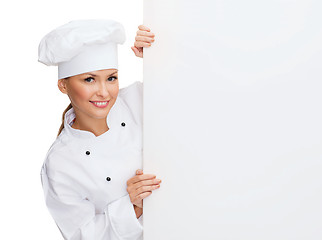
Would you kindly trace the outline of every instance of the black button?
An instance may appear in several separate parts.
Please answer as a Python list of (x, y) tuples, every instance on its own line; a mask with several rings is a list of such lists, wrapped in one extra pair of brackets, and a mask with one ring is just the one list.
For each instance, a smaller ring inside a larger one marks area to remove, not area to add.
[(121, 124), (121, 126), (125, 127), (123, 126), (127, 125), (123, 122)]
[(90, 151), (86, 151), (86, 155), (90, 155)]
[(111, 178), (109, 177), (106, 178), (107, 181), (111, 181)]

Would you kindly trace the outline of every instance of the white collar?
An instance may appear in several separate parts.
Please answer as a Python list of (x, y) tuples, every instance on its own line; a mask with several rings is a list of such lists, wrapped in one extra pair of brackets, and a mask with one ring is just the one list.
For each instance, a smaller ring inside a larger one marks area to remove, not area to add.
[(124, 122), (124, 117), (121, 109), (120, 109), (122, 105), (120, 102), (119, 97), (118, 97), (115, 102), (107, 116), (107, 124), (109, 128), (110, 129), (106, 132), (97, 137), (91, 132), (83, 130), (75, 129), (71, 127), (72, 123), (76, 116), (73, 108), (69, 109), (66, 113), (64, 119), (64, 128), (67, 134), (79, 138), (103, 138), (106, 136), (110, 137), (110, 136), (115, 134), (116, 130), (120, 128), (121, 127), (122, 119)]

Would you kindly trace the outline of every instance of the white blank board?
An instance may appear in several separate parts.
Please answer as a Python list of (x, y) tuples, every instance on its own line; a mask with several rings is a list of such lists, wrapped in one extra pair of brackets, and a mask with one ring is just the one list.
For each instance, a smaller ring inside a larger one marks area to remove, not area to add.
[(156, 35), (154, 44), (144, 52), (144, 171), (154, 173), (163, 180), (160, 188), (144, 201), (144, 240), (299, 240), (322, 240), (322, 24), (322, 2), (317, 0), (171, 0), (144, 0), (144, 22)]

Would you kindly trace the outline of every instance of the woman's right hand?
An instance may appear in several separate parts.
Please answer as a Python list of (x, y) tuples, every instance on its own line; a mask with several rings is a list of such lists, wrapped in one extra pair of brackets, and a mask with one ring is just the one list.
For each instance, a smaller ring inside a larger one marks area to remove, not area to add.
[(135, 176), (131, 178), (127, 181), (127, 190), (129, 194), (132, 204), (140, 208), (143, 208), (143, 199), (147, 197), (152, 194), (152, 191), (159, 188), (160, 186), (161, 181), (160, 179), (156, 179), (156, 176), (152, 174), (143, 174), (143, 171), (140, 169), (136, 171), (136, 176)]
[(155, 41), (154, 38), (155, 37), (154, 33), (151, 33), (149, 28), (143, 25), (139, 25), (138, 27), (139, 29), (135, 38), (134, 46), (131, 47), (132, 50), (137, 57), (143, 58), (143, 47), (150, 47), (153, 42)]

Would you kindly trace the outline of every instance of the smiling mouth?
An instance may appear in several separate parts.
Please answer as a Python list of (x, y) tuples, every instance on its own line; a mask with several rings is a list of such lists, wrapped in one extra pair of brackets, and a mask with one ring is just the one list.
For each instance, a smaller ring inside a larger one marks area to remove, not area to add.
[(108, 105), (109, 101), (90, 101), (93, 105), (97, 107), (102, 108), (106, 107)]

